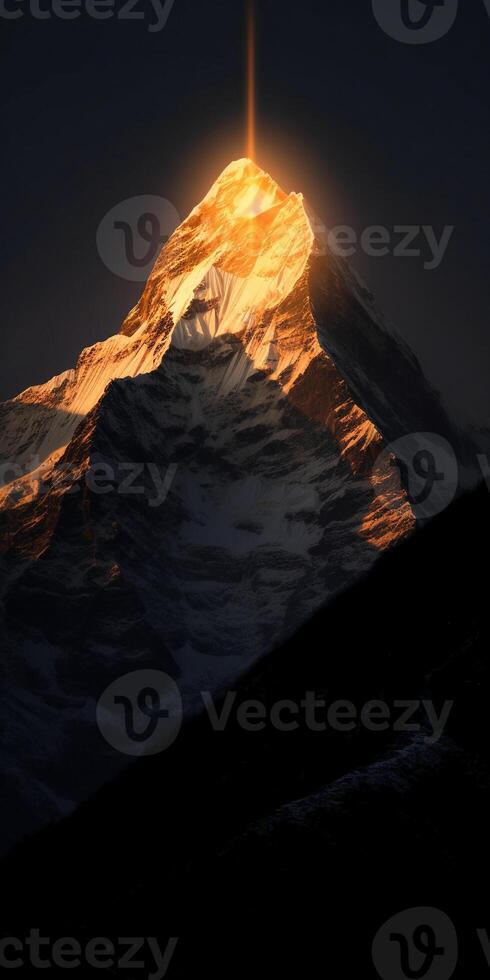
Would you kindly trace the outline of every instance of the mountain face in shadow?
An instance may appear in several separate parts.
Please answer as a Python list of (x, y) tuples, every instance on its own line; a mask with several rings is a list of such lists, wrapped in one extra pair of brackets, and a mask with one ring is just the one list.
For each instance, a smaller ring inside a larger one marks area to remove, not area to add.
[[(252, 370), (239, 338), (225, 336), (196, 352), (171, 348), (159, 372), (111, 385), (101, 405), (84, 420), (41, 496), (7, 514), (11, 531), (4, 560), (3, 631), (5, 657), (15, 681), (8, 682), (4, 709), (11, 718), (21, 709), (31, 713), (30, 725), (18, 732), (5, 768), (15, 765), (20, 746), (25, 760), (20, 785), (14, 773), (7, 792), (14, 840), (21, 826), (19, 811), (30, 815), (23, 786), (37, 781), (42, 756), (51, 794), (61, 801), (79, 800), (117, 770), (122, 760), (105, 749), (94, 723), (93, 707), (106, 686), (126, 671), (154, 667), (168, 671), (191, 696), (209, 676), (215, 688), (275, 646), (331, 595), (370, 567), (387, 537), (411, 528), (411, 513), (388, 470), (385, 499), (339, 452), (339, 442), (330, 429), (305, 411), (308, 374), (294, 393), (299, 408), (265, 372)], [(330, 363), (324, 361), (321, 412), (332, 419), (349, 395)], [(99, 471), (111, 474), (102, 494), (91, 488), (90, 476)], [(248, 380), (220, 395), (222, 382), (234, 372)], [(140, 493), (124, 493), (131, 460)], [(74, 770), (68, 759), (83, 748), (88, 761)], [(166, 476), (173, 476), (165, 499)]]
[[(486, 843), (490, 805), (486, 710), (489, 693), (487, 598), (480, 570), (490, 531), (488, 491), (483, 488), (463, 497), (424, 529), (382, 556), (365, 579), (338, 596), (235, 686), (236, 706), (253, 701), (264, 706), (267, 719), (276, 704), (300, 705), (308, 691), (330, 703), (348, 702), (357, 708), (357, 724), (343, 729), (312, 727), (301, 714), (296, 727), (281, 731), (269, 721), (261, 728), (246, 731), (234, 709), (222, 731), (213, 730), (205, 710), (182, 730), (177, 740), (159, 756), (140, 761), (67, 820), (18, 848), (2, 866), (2, 880), (10, 900), (5, 926), (12, 936), (32, 921), (79, 938), (101, 933), (183, 937), (170, 976), (183, 976), (199, 963), (212, 965), (217, 975), (247, 976), (257, 956), (284, 976), (295, 976), (300, 963), (319, 967), (328, 948), (329, 963), (360, 969), (365, 976), (376, 976), (371, 957), (372, 940), (384, 921), (409, 907), (436, 907), (450, 915), (462, 941), (458, 976), (485, 974), (475, 932), (485, 915), (485, 896), (474, 886), (475, 876), (485, 880), (489, 870)], [(410, 730), (361, 725), (362, 707), (374, 701), (387, 705), (399, 721), (402, 707), (411, 707)], [(424, 706), (428, 703), (445, 723), (438, 732)]]
[[(2, 489), (1, 635), (5, 676), (3, 768), (5, 773), (5, 850), (21, 836), (72, 810), (127, 765), (127, 758), (106, 743), (96, 723), (96, 705), (107, 686), (134, 669), (164, 669), (181, 688), (186, 717), (194, 714), (203, 684), (216, 693), (281, 644), (330, 599), (367, 573), (381, 554), (414, 531), (415, 516), (386, 441), (424, 429), (456, 444), (458, 438), (413, 356), (383, 321), (367, 291), (343, 263), (331, 255), (300, 194), (286, 194), (249, 160), (232, 163), (162, 249), (140, 300), (117, 335), (82, 352), (75, 368), (45, 384), (28, 390), (4, 408), (3, 458), (22, 471)], [(338, 660), (342, 649), (334, 644), (324, 658)]]

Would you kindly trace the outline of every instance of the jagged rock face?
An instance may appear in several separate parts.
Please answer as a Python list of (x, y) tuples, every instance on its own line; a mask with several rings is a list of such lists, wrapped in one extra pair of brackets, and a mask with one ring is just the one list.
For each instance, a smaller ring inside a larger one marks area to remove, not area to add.
[[(367, 294), (344, 265), (332, 257), (313, 227), (301, 195), (286, 195), (249, 160), (232, 164), (162, 250), (141, 299), (116, 336), (83, 352), (75, 369), (2, 405), (2, 459), (22, 468), (3, 490), (2, 631), (5, 664), (14, 677), (6, 693), (8, 739), (3, 753), (11, 773), (6, 796), (23, 811), (25, 828), (85, 796), (119, 766), (96, 730), (94, 704), (106, 684), (134, 667), (158, 666), (177, 677), (188, 698), (205, 681), (208, 689), (237, 674), (276, 645), (334, 593), (368, 569), (381, 550), (409, 533), (414, 516), (391, 466), (371, 472), (384, 441), (402, 421), (402, 394), (394, 404), (390, 386), (406, 374), (439, 409), (410, 354), (385, 328)], [(81, 779), (66, 773), (65, 759), (83, 745), (92, 754)], [(89, 480), (95, 464), (112, 472), (104, 492), (96, 492)], [(130, 466), (140, 466), (138, 492), (122, 490)], [(25, 775), (36, 787), (38, 817), (34, 816)]]

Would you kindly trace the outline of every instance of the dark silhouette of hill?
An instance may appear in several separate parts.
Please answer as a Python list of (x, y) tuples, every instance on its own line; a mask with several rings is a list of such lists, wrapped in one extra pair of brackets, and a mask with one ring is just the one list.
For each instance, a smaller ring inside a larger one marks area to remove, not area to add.
[(198, 968), (220, 976), (376, 976), (370, 953), (373, 936), (385, 920), (407, 907), (436, 906), (451, 915), (460, 936), (460, 961), (455, 977), (486, 976), (488, 971), (475, 931), (488, 925), (486, 886), (490, 870), (487, 841), (490, 812), (490, 755), (487, 731), (489, 687), (489, 626), (486, 564), (490, 534), (489, 491), (483, 486), (461, 498), (427, 526), (383, 556), (365, 579), (325, 607), (287, 643), (240, 682), (238, 699), (253, 698), (270, 707), (281, 698), (299, 703), (309, 690), (331, 702), (346, 698), (360, 709), (371, 699), (382, 699), (398, 717), (394, 701), (428, 701), (439, 714), (445, 701), (454, 702), (442, 737), (434, 742), (424, 706), (410, 719), (420, 727), (412, 732), (369, 731), (360, 723), (351, 732), (311, 731), (302, 718), (296, 731), (280, 732), (269, 724), (260, 732), (243, 731), (232, 712), (227, 730), (215, 733), (204, 715), (188, 725), (165, 754), (141, 761), (62, 823), (21, 844), (2, 865), (2, 887), (9, 900), (3, 927), (12, 936), (35, 925), (62, 935), (180, 935), (180, 949), (168, 976), (192, 976)]

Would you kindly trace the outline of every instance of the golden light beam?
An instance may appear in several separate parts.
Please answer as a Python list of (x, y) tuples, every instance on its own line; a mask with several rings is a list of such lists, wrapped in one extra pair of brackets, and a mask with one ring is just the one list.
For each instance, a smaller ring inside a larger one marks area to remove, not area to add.
[(255, 0), (247, 0), (247, 154), (248, 159), (255, 160), (256, 146), (256, 35), (255, 12)]

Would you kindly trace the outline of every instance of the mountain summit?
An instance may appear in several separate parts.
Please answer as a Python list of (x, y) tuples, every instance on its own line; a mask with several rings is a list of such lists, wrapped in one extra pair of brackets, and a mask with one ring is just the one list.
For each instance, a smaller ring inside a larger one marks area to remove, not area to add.
[[(0, 461), (10, 466), (6, 483), (16, 485), (16, 493), (0, 491), (0, 501), (6, 505), (26, 500), (38, 478), (43, 478), (61, 458), (82, 419), (97, 405), (111, 381), (150, 373), (159, 366), (171, 344), (180, 349), (200, 349), (219, 335), (231, 334), (241, 337), (249, 371), (264, 368), (290, 392), (312, 358), (320, 353), (325, 337), (318, 338), (319, 321), (312, 313), (313, 298), (309, 280), (313, 259), (327, 256), (326, 238), (319, 240), (320, 223), (308, 215), (302, 194), (285, 194), (268, 174), (247, 158), (232, 162), (218, 178), (206, 196), (175, 232), (160, 253), (138, 304), (126, 319), (119, 334), (82, 351), (75, 368), (27, 390), (1, 407), (2, 433)], [(330, 254), (327, 272), (349, 292), (379, 327), (384, 321), (370, 301), (370, 294), (344, 264)], [(405, 363), (414, 359), (404, 348)]]
[[(180, 342), (192, 345), (200, 340), (199, 326), (203, 332), (201, 340), (210, 339), (216, 333), (241, 332), (246, 316), (277, 305), (287, 297), (304, 271), (313, 245), (313, 234), (304, 208), (302, 194), (285, 195), (274, 181), (249, 160), (239, 160), (226, 168), (203, 200), (180, 227), (158, 259), (141, 300), (123, 326), (123, 333), (132, 335), (139, 330), (148, 330), (160, 323), (163, 311), (170, 312)], [(186, 330), (186, 311), (203, 288), (215, 289), (220, 300), (219, 311), (213, 318), (199, 320), (197, 334), (194, 329)]]
[[(119, 334), (82, 351), (76, 367), (42, 385), (30, 388), (2, 408), (2, 460), (27, 473), (40, 468), (36, 475), (43, 475), (61, 456), (82, 418), (95, 406), (112, 380), (150, 372), (159, 365), (172, 340), (180, 347), (201, 346), (218, 334), (243, 332), (247, 324), (251, 328), (261, 311), (278, 305), (289, 294), (305, 269), (314, 240), (300, 195), (285, 195), (273, 180), (248, 159), (229, 164), (203, 200), (176, 231), (159, 256), (139, 303), (126, 319)], [(23, 480), (22, 494), (27, 495), (29, 481)], [(261, 355), (267, 354), (267, 341), (262, 346)]]
[[(250, 160), (239, 160), (228, 167), (162, 249), (140, 299), (117, 335), (82, 352), (74, 368), (0, 406), (2, 437), (0, 460), (9, 479), (2, 491), (1, 639), (10, 679), (5, 699), (7, 738), (3, 752), (8, 774), (5, 809), (12, 814), (11, 839), (73, 806), (122, 766), (124, 758), (109, 751), (95, 723), (95, 706), (104, 689), (122, 674), (142, 667), (161, 668), (178, 680), (187, 710), (201, 686), (217, 688), (275, 647), (333, 595), (366, 571), (382, 550), (404, 537), (415, 525), (412, 510), (388, 455), (380, 456), (386, 442), (408, 432), (448, 430), (447, 420), (417, 361), (376, 310), (373, 297), (346, 263), (331, 254), (320, 224), (311, 217), (301, 194), (287, 194)], [(82, 780), (65, 760), (91, 750)]]

